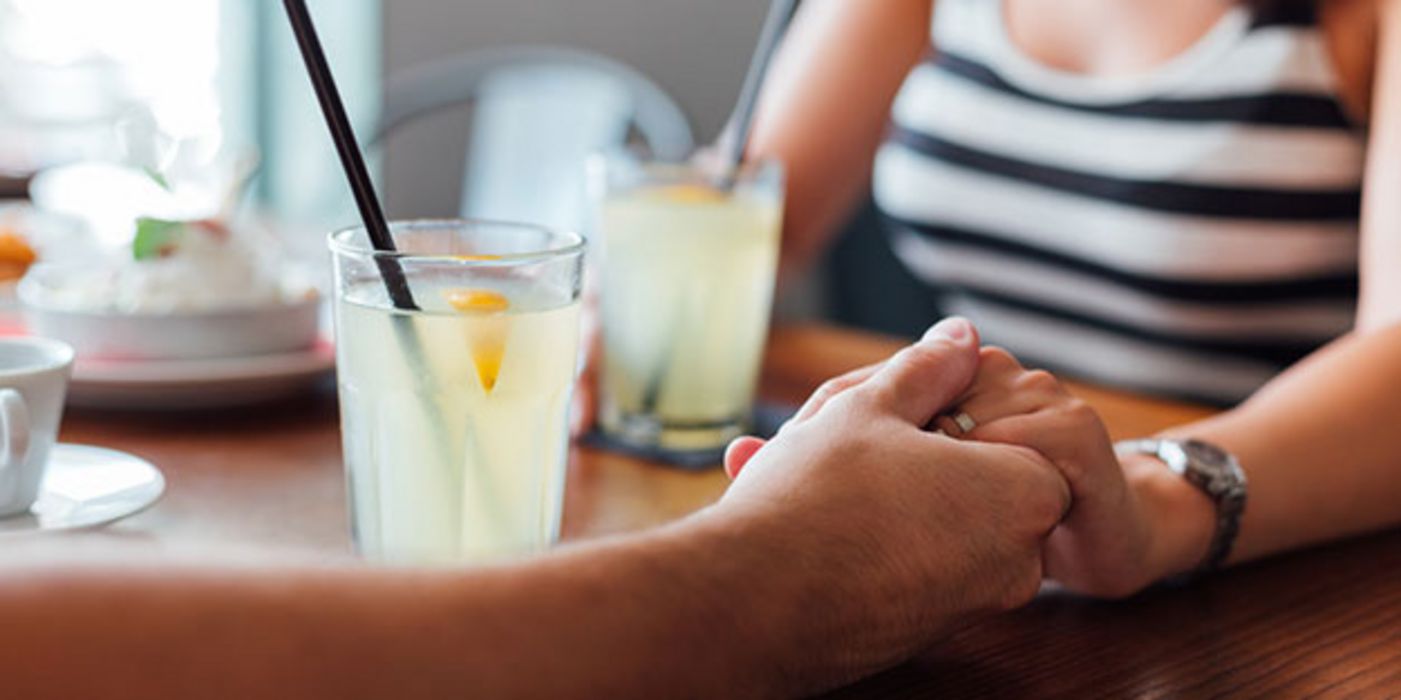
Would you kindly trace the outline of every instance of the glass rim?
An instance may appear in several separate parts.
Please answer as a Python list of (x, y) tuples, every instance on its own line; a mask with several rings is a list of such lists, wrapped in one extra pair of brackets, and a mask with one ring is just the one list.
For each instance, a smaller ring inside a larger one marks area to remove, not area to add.
[(468, 259), (444, 253), (432, 254), (379, 250), (368, 244), (359, 245), (344, 239), (357, 233), (367, 233), (367, 227), (362, 224), (353, 225), (334, 230), (327, 236), (327, 245), (330, 251), (336, 254), (402, 261), (430, 261), (441, 264), (453, 264), (468, 267), (496, 267), (542, 262), (584, 252), (587, 246), (587, 239), (577, 231), (529, 223), (481, 218), (419, 218), (388, 221), (392, 234), (395, 227), (448, 229), (453, 228), (469, 230), (476, 227), (490, 227), (542, 233), (553, 239), (563, 239), (564, 244), (535, 251), (519, 253), (492, 254), (489, 259)]
[[(623, 191), (652, 185), (689, 184), (713, 187), (716, 182), (713, 172), (691, 160), (679, 160), (663, 159), (639, 153), (633, 148), (617, 148), (595, 153), (589, 161), (589, 195), (596, 199), (616, 190)], [(762, 193), (776, 188), (782, 195), (788, 178), (786, 164), (776, 156), (744, 160), (731, 175), (731, 192)]]
[[(663, 158), (656, 155), (642, 152), (637, 147), (626, 146), (597, 151), (589, 158), (594, 162), (600, 162), (610, 167), (619, 164), (631, 163), (646, 169), (685, 170), (700, 173), (704, 172), (692, 158), (675, 159)], [(774, 168), (786, 170), (786, 163), (780, 158), (773, 156), (765, 156), (758, 158), (746, 158), (738, 164), (735, 172), (741, 174), (755, 174)]]

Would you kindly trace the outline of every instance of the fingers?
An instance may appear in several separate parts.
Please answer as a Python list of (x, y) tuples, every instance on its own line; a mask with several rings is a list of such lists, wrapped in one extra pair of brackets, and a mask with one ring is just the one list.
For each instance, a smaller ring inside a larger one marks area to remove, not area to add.
[(935, 418), (932, 426), (953, 437), (966, 438), (978, 426), (1013, 416), (1036, 413), (1071, 397), (1052, 374), (1039, 370), (1027, 370), (1007, 351), (994, 347), (985, 347), (980, 350), (979, 368), (972, 385), (948, 412)]
[(1011, 417), (1032, 414), (1049, 408), (1069, 399), (1069, 395), (1049, 372), (1038, 371), (1024, 372), (1012, 381), (988, 390), (979, 391), (966, 401), (959, 403), (955, 415), (943, 415), (936, 419), (935, 426), (952, 436), (961, 438), (970, 437), (977, 429), (967, 430), (958, 419), (958, 414), (967, 415), (962, 423), (980, 426)]
[(1077, 496), (1084, 495), (1087, 477), (1086, 470), (1100, 464), (1117, 466), (1117, 460), (1112, 459), (1113, 451), (1107, 432), (1094, 410), (1082, 401), (1075, 399), (1068, 399), (1050, 408), (1033, 414), (1014, 416), (997, 420), (978, 427), (967, 437), (982, 442), (1025, 446), (1037, 451), (1056, 465)]
[(965, 318), (951, 317), (932, 327), (920, 341), (897, 354), (862, 385), (852, 391), (866, 399), (877, 402), (882, 408), (919, 427), (927, 425), (935, 415), (951, 405), (970, 385), (978, 366), (978, 336), (972, 325)]
[(736, 439), (729, 444), (726, 450), (723, 461), (726, 474), (731, 480), (736, 479), (747, 463), (767, 442), (763, 439), (750, 436), (745, 436)]

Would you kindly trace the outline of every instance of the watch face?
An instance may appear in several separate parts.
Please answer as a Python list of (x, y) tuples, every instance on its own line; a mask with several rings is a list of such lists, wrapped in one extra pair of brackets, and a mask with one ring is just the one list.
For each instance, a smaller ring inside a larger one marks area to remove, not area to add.
[(1220, 471), (1226, 467), (1230, 460), (1229, 455), (1222, 450), (1208, 443), (1194, 440), (1188, 440), (1182, 444), (1182, 448), (1190, 460), (1197, 465), (1209, 468), (1213, 471)]

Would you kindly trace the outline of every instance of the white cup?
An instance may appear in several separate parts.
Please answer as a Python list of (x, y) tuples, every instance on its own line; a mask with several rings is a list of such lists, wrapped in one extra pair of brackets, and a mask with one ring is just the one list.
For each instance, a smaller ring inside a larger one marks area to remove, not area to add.
[(61, 342), (38, 338), (0, 338), (0, 518), (27, 512), (37, 498), (51, 449), (56, 440), (74, 356), (73, 348)]

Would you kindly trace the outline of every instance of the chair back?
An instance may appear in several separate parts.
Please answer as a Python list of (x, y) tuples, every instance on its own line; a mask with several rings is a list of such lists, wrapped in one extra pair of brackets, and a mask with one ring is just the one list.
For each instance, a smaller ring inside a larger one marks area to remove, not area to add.
[(413, 118), (452, 105), (473, 102), (474, 108), (460, 199), (460, 214), (468, 217), (519, 221), (575, 230), (587, 230), (586, 163), (592, 154), (624, 146), (632, 133), (658, 158), (683, 160), (694, 147), (690, 123), (674, 100), (645, 75), (623, 64), (597, 54), (570, 49), (529, 47), (469, 53), (391, 77), (386, 86), (386, 106), (377, 138)]

